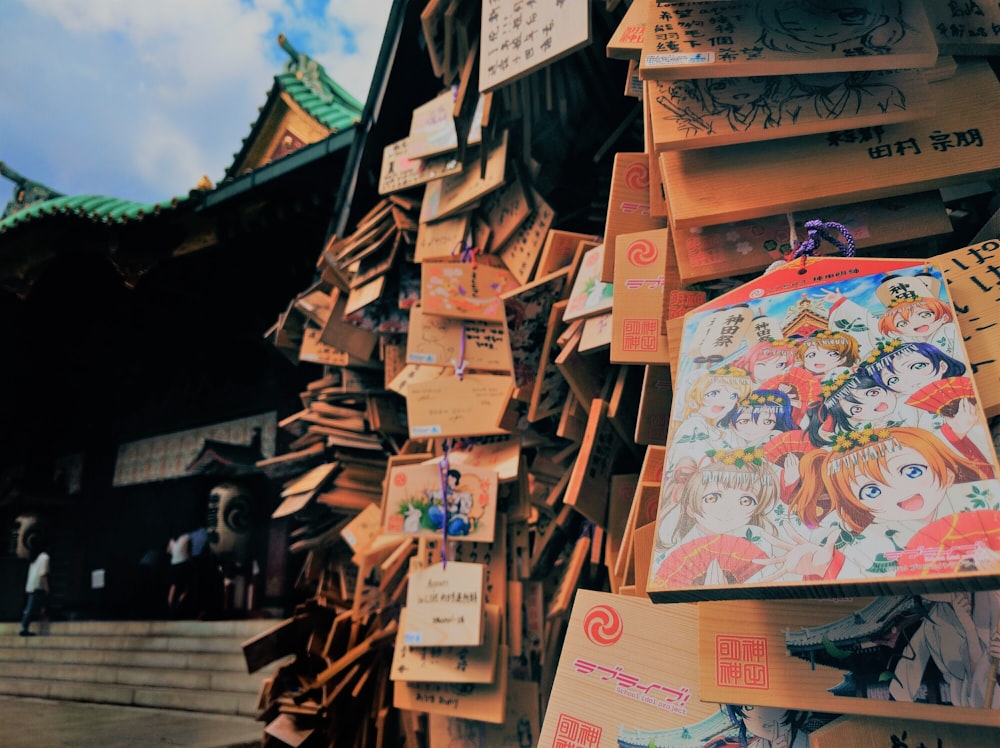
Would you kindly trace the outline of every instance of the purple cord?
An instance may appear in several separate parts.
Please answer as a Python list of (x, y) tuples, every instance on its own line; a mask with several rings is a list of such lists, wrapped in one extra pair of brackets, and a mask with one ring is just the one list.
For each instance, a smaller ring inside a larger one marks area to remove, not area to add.
[[(835, 222), (825, 222), (818, 220), (812, 220), (805, 223), (805, 227), (808, 232), (808, 238), (796, 248), (790, 259), (802, 258), (815, 255), (822, 241), (825, 240), (837, 246), (845, 257), (855, 257), (855, 240), (845, 225)], [(844, 236), (844, 242), (828, 231), (831, 229), (835, 230)]]
[(442, 508), (443, 512), (442, 531), (442, 546), (441, 550), (442, 568), (446, 568), (447, 558), (448, 524), (448, 494), (449, 490), (448, 481), (448, 476), (450, 469), (448, 454), (448, 441), (446, 438), (443, 443), (443, 456), (439, 463), (439, 472), (441, 484)]

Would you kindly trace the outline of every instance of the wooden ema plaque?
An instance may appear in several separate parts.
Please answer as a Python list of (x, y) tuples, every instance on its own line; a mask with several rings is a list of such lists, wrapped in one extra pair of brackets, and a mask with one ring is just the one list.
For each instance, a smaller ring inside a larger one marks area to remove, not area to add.
[(925, 7), (934, 32), (940, 55), (996, 55), (1000, 50), (1000, 5), (983, 2), (966, 2), (962, 3), (926, 3)]
[(577, 591), (543, 722), (538, 748), (560, 748), (564, 746), (595, 748), (639, 748), (681, 746), (738, 745), (741, 732), (751, 739), (766, 734), (762, 724), (758, 728), (749, 713), (705, 700), (698, 688), (698, 656), (693, 642), (697, 637), (697, 606), (690, 604), (656, 606), (641, 597), (619, 596), (582, 589)]
[[(699, 603), (698, 647), (701, 697), (713, 701), (885, 717), (901, 720), (923, 720), (967, 725), (1000, 726), (1000, 689), (996, 688), (997, 660), (990, 655), (991, 643), (999, 640), (1000, 600), (997, 591), (829, 600), (754, 600)], [(991, 707), (984, 706), (991, 690)]]
[(661, 304), (664, 291), (665, 273), (669, 258), (668, 229), (659, 229), (620, 235), (615, 245), (614, 281), (613, 285), (614, 301), (612, 309), (612, 338), (610, 358), (613, 363), (667, 364), (667, 338), (660, 324)]
[(640, 62), (640, 74), (644, 79), (723, 78), (864, 70), (878, 70), (932, 67), (939, 53), (921, 0), (865, 3), (846, 8), (836, 3), (815, 3), (807, 5), (776, 0), (733, 2), (671, 2), (667, 0), (648, 0), (646, 28)]
[(1000, 565), (1000, 472), (966, 351), (941, 270), (910, 260), (878, 260), (851, 258), (790, 263), (706, 304), (685, 318), (658, 518), (659, 527), (646, 591), (658, 602), (697, 599), (812, 596), (900, 591), (915, 592), (996, 583)]
[(590, 8), (586, 0), (539, 0), (530, 6), (511, 0), (482, 5), (481, 24), (481, 49), (479, 67), (479, 90), (484, 93), (493, 90), (542, 67), (546, 66), (590, 43)]
[(842, 716), (810, 734), (810, 748), (842, 748), (846, 746), (883, 746), (890, 748), (956, 748), (963, 746), (991, 746), (1000, 745), (1000, 729), (988, 727), (936, 723), (898, 718), (880, 718), (853, 716)]
[[(787, 215), (777, 215), (764, 218), (677, 231), (673, 234), (680, 277), (685, 284), (762, 271), (775, 261), (789, 255), (792, 250)], [(890, 245), (950, 234), (953, 228), (939, 191), (935, 190), (910, 195), (839, 206), (824, 207), (821, 212), (825, 220), (838, 222), (848, 227), (859, 249)], [(795, 218), (797, 236), (800, 240), (806, 236), (804, 222), (812, 217), (807, 213), (800, 213)]]
[[(605, 228), (604, 241), (606, 247), (615, 247), (617, 235), (659, 229), (666, 227), (666, 219), (651, 216), (649, 191), (650, 179), (649, 160), (646, 153), (619, 153), (615, 155)], [(615, 252), (605, 252), (601, 280), (605, 282), (613, 282), (614, 274)]]
[(989, 418), (1000, 414), (1000, 363), (997, 359), (997, 342), (996, 333), (1000, 319), (1000, 277), (996, 274), (1000, 263), (1000, 240), (991, 240), (937, 256), (933, 260), (942, 270), (957, 310), (957, 319), (970, 361), (970, 365), (981, 397), (981, 405)]
[[(935, 113), (935, 101), (929, 85), (921, 71), (864, 71), (742, 78), (717, 78), (645, 82), (645, 93), (650, 109), (652, 144), (656, 152), (711, 147), (888, 124), (928, 117)], [(744, 119), (741, 115), (752, 106), (762, 110)]]
[(972, 60), (961, 63), (952, 78), (933, 84), (938, 113), (932, 117), (911, 122), (772, 141), (765, 144), (745, 144), (714, 148), (661, 153), (659, 162), (667, 193), (671, 226), (678, 230), (785, 213), (814, 210), (829, 205), (876, 199), (995, 177), (1000, 171), (1000, 118), (994, 116), (1000, 101), (1000, 85), (986, 61)]

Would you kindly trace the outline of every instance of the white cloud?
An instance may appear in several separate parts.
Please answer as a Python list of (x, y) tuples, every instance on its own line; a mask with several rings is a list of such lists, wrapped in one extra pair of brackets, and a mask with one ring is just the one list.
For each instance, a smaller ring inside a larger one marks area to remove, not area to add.
[[(287, 56), (277, 45), (277, 34), (284, 31), (296, 47), (321, 62), (332, 77), (363, 102), (381, 42), (391, 0), (364, 2), (334, 0), (319, 10), (314, 2), (298, 0), (171, 0), (167, 3), (126, 0), (26, 0), (5, 8), (5, 42), (0, 49), (0, 158), (22, 173), (69, 194), (98, 193), (151, 201), (187, 192), (203, 173), (218, 181), (240, 147)], [(344, 43), (353, 37), (357, 51)]]

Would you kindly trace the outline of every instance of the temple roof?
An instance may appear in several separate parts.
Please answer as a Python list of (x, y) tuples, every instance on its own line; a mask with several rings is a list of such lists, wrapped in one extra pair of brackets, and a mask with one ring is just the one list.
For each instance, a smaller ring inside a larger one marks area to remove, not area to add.
[(95, 224), (111, 225), (139, 221), (147, 217), (175, 209), (193, 199), (190, 195), (175, 197), (154, 203), (144, 203), (112, 197), (93, 195), (77, 195), (73, 196), (63, 196), (35, 202), (0, 220), (0, 234), (18, 226), (57, 215), (77, 217)]
[(363, 104), (352, 96), (327, 74), (324, 67), (306, 54), (301, 53), (281, 34), (278, 38), (279, 44), (290, 57), (284, 72), (277, 75), (260, 115), (252, 125), (251, 133), (243, 140), (242, 148), (236, 153), (232, 164), (227, 171), (227, 178), (238, 176), (251, 150), (262, 136), (273, 115), (275, 104), (284, 92), (306, 114), (333, 134), (337, 133), (358, 123), (363, 113)]

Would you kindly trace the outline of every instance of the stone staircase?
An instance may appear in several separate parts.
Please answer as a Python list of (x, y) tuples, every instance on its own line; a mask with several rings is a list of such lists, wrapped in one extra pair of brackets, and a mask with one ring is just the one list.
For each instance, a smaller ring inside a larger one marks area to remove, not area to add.
[(241, 643), (275, 624), (274, 620), (245, 620), (237, 621), (85, 621), (32, 624), (37, 637), (18, 637), (18, 623), (0, 623), (0, 694), (7, 695), (173, 709), (254, 717), (263, 675), (247, 673)]

